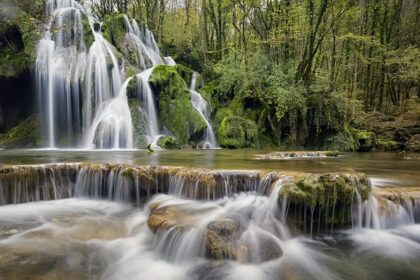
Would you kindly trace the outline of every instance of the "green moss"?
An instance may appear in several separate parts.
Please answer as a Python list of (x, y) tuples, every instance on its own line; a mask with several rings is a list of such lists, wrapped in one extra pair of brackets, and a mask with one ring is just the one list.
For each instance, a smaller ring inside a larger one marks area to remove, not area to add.
[(92, 45), (95, 40), (94, 35), (91, 28), (88, 18), (84, 16), (83, 19), (82, 23), (83, 23), (84, 34), (84, 38), (87, 50), (88, 49), (89, 49), (91, 45)]
[(14, 17), (6, 18), (2, 18), (0, 21), (0, 32), (3, 36), (0, 37), (0, 76), (11, 77), (16, 77), (24, 71), (33, 68), (35, 64), (37, 52), (36, 47), (40, 37), (41, 33), (43, 9), (39, 10), (40, 1), (17, 1), (11, 5), (16, 7)]
[(390, 139), (378, 138), (377, 140), (376, 138), (375, 147), (376, 149), (382, 151), (392, 151), (397, 149), (398, 147), (398, 143), (395, 141)]
[(346, 123), (340, 132), (326, 140), (326, 148), (330, 150), (346, 151), (347, 152), (359, 151), (364, 152), (372, 150), (374, 148), (376, 141), (376, 137), (375, 133), (369, 131), (363, 130), (359, 130), (352, 127), (347, 124)]
[[(313, 217), (312, 223), (320, 223), (319, 226), (324, 225), (346, 225), (351, 224), (351, 206), (355, 198), (355, 193), (358, 192), (363, 202), (368, 198), (371, 188), (368, 178), (364, 175), (349, 175), (340, 173), (336, 174), (331, 173), (329, 174), (314, 174), (303, 176), (298, 176), (292, 181), (282, 186), (279, 193), (279, 200), (287, 199), (287, 203), (293, 208), (300, 209), (298, 214), (296, 211), (293, 218), (298, 225), (305, 227), (307, 223), (311, 222), (309, 218), (305, 220), (305, 217)], [(317, 215), (316, 219), (313, 215)]]
[(352, 129), (353, 136), (355, 140), (358, 145), (357, 151), (364, 151), (362, 152), (370, 151), (375, 145), (376, 138), (375, 133), (364, 130)]
[(325, 151), (325, 156), (330, 157), (336, 157), (340, 155), (340, 152), (338, 151)]
[(35, 147), (39, 146), (41, 141), (40, 136), (40, 125), (39, 120), (34, 114), (10, 130), (4, 135), (0, 137), (0, 147), (7, 148)]
[(169, 136), (163, 136), (158, 139), (157, 144), (159, 146), (162, 148), (167, 149), (180, 149), (180, 146), (177, 139), (175, 137)]
[(129, 82), (127, 86), (126, 93), (127, 97), (130, 98), (136, 98), (137, 94), (137, 81), (136, 77), (133, 77)]
[(190, 93), (184, 79), (179, 75), (174, 66), (164, 65), (157, 65), (154, 69), (149, 79), (149, 81), (154, 89), (158, 96), (160, 119), (163, 124), (178, 140), (182, 144), (187, 144), (193, 141), (196, 136), (204, 132), (206, 124), (197, 111), (193, 107), (190, 100)]
[(134, 133), (134, 143), (135, 147), (140, 148), (144, 148), (149, 144), (146, 137), (148, 128), (146, 119), (145, 115), (141, 109), (142, 105), (140, 101), (136, 99), (129, 99), (129, 105), (132, 121)]
[(124, 41), (124, 39), (126, 32), (125, 20), (124, 19), (125, 15), (121, 13), (112, 13), (107, 15), (106, 15), (103, 21), (102, 28), (101, 28), (103, 36), (106, 39), (119, 49)]
[(258, 129), (256, 125), (253, 121), (237, 116), (229, 116), (224, 118), (221, 122), (219, 127), (217, 131), (220, 145), (227, 148), (239, 148), (254, 147), (258, 147)]
[(17, 76), (28, 68), (26, 57), (24, 53), (22, 52), (15, 53), (11, 48), (5, 47), (7, 48), (0, 49), (0, 76), (7, 77), (17, 77)]

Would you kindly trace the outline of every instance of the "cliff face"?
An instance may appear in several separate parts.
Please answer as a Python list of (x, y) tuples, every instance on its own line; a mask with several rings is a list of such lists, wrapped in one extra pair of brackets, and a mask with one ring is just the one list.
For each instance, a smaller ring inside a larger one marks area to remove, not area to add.
[(36, 46), (41, 34), (42, 25), (42, 21), (44, 17), (44, 0), (38, 0), (32, 1), (26, 0), (7, 0), (0, 2), (0, 110), (0, 134), (4, 133), (23, 120), (27, 119), (30, 115), (34, 114), (36, 101), (33, 73), (36, 57)]

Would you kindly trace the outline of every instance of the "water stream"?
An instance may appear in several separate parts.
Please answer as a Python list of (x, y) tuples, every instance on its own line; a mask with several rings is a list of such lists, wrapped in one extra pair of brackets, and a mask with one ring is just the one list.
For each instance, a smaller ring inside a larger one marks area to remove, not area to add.
[(201, 146), (206, 149), (211, 148), (217, 148), (218, 146), (217, 142), (210, 120), (211, 111), (208, 103), (196, 90), (196, 85), (197, 73), (194, 72), (192, 76), (190, 88), (191, 100), (193, 107), (198, 111), (205, 122), (207, 126), (204, 136), (204, 142)]
[[(196, 187), (194, 181), (206, 180), (211, 171), (177, 168), (175, 173), (163, 167), (159, 169), (139, 169), (160, 179), (160, 184), (143, 191), (144, 200), (137, 200), (138, 194), (129, 191), (130, 182), (124, 179), (124, 169), (118, 168), (102, 173), (106, 165), (88, 168), (78, 164), (56, 165), (14, 166), (11, 172), (22, 175), (13, 177), (1, 177), (0, 184), (4, 190), (6, 181), (16, 188), (21, 188), (18, 198), (33, 190), (23, 187), (37, 178), (35, 182), (47, 192), (53, 188), (55, 195), (50, 196), (51, 201), (35, 201), (42, 198), (33, 197), (33, 202), (0, 206), (0, 275), (6, 279), (131, 279), (349, 279), (415, 279), (419, 274), (420, 241), (419, 234), (420, 203), (413, 204), (410, 200), (400, 203), (389, 202), (388, 213), (384, 215), (375, 196), (362, 202), (359, 195), (355, 192), (352, 213), (354, 224), (348, 228), (338, 228), (331, 232), (309, 235), (295, 230), (288, 222), (287, 208), (278, 201), (278, 194), (288, 179), (287, 175), (273, 176), (253, 171), (223, 171), (213, 175), (226, 183), (224, 187), (237, 191), (221, 193), (214, 197), (188, 197)], [(150, 180), (134, 182), (142, 188)], [(163, 218), (166, 222), (155, 228), (156, 221)], [(67, 190), (71, 198), (64, 198), (62, 190)], [(173, 177), (164, 178), (163, 174), (178, 174)], [(200, 176), (196, 177), (187, 172), (199, 172)], [(129, 171), (142, 176), (142, 171)], [(224, 261), (213, 259), (222, 256)]]

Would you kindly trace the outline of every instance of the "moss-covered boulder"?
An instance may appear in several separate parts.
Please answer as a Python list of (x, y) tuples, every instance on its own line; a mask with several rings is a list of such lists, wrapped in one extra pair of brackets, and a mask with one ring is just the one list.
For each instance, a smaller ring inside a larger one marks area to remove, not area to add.
[(337, 134), (327, 139), (326, 144), (326, 148), (332, 150), (336, 150), (348, 152), (358, 151), (361, 152), (366, 152), (371, 150), (375, 147), (376, 141), (376, 136), (374, 132), (364, 130), (360, 130), (352, 127), (350, 125), (346, 124)]
[(158, 97), (159, 110), (161, 123), (177, 138), (180, 144), (186, 144), (194, 142), (197, 139), (203, 134), (206, 128), (206, 123), (192, 105), (190, 100), (191, 96), (186, 83), (174, 66), (164, 65), (157, 65), (154, 69), (149, 79), (149, 81)]
[(40, 146), (41, 142), (40, 131), (40, 125), (39, 120), (36, 115), (32, 115), (22, 122), (15, 127), (10, 130), (5, 134), (0, 136), (0, 147), (5, 148), (24, 148), (22, 147), (29, 148), (36, 147)]
[(281, 187), (279, 194), (280, 203), (287, 203), (290, 222), (307, 232), (312, 232), (316, 229), (328, 229), (339, 226), (351, 225), (352, 217), (351, 206), (357, 200), (357, 196), (360, 196), (361, 201), (365, 201), (368, 197), (371, 190), (371, 185), (369, 180), (366, 176), (361, 174), (357, 175), (338, 173), (330, 173), (328, 174), (313, 174), (295, 177), (292, 181), (285, 184)]
[(175, 137), (169, 136), (163, 136), (158, 139), (157, 144), (159, 146), (162, 148), (167, 149), (180, 149), (181, 147), (178, 141)]
[(221, 146), (227, 148), (235, 148), (258, 147), (258, 129), (256, 124), (252, 121), (248, 119), (242, 117), (236, 116), (230, 116), (223, 118), (217, 130), (218, 140)]

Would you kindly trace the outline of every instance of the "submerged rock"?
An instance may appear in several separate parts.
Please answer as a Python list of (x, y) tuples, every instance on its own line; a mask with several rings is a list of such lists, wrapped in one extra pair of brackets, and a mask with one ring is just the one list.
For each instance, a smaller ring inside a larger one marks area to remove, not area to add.
[(317, 158), (332, 157), (336, 157), (340, 155), (340, 152), (336, 151), (288, 151), (286, 152), (273, 152), (266, 154), (256, 155), (256, 158), (261, 159), (278, 160), (285, 159), (306, 158)]

